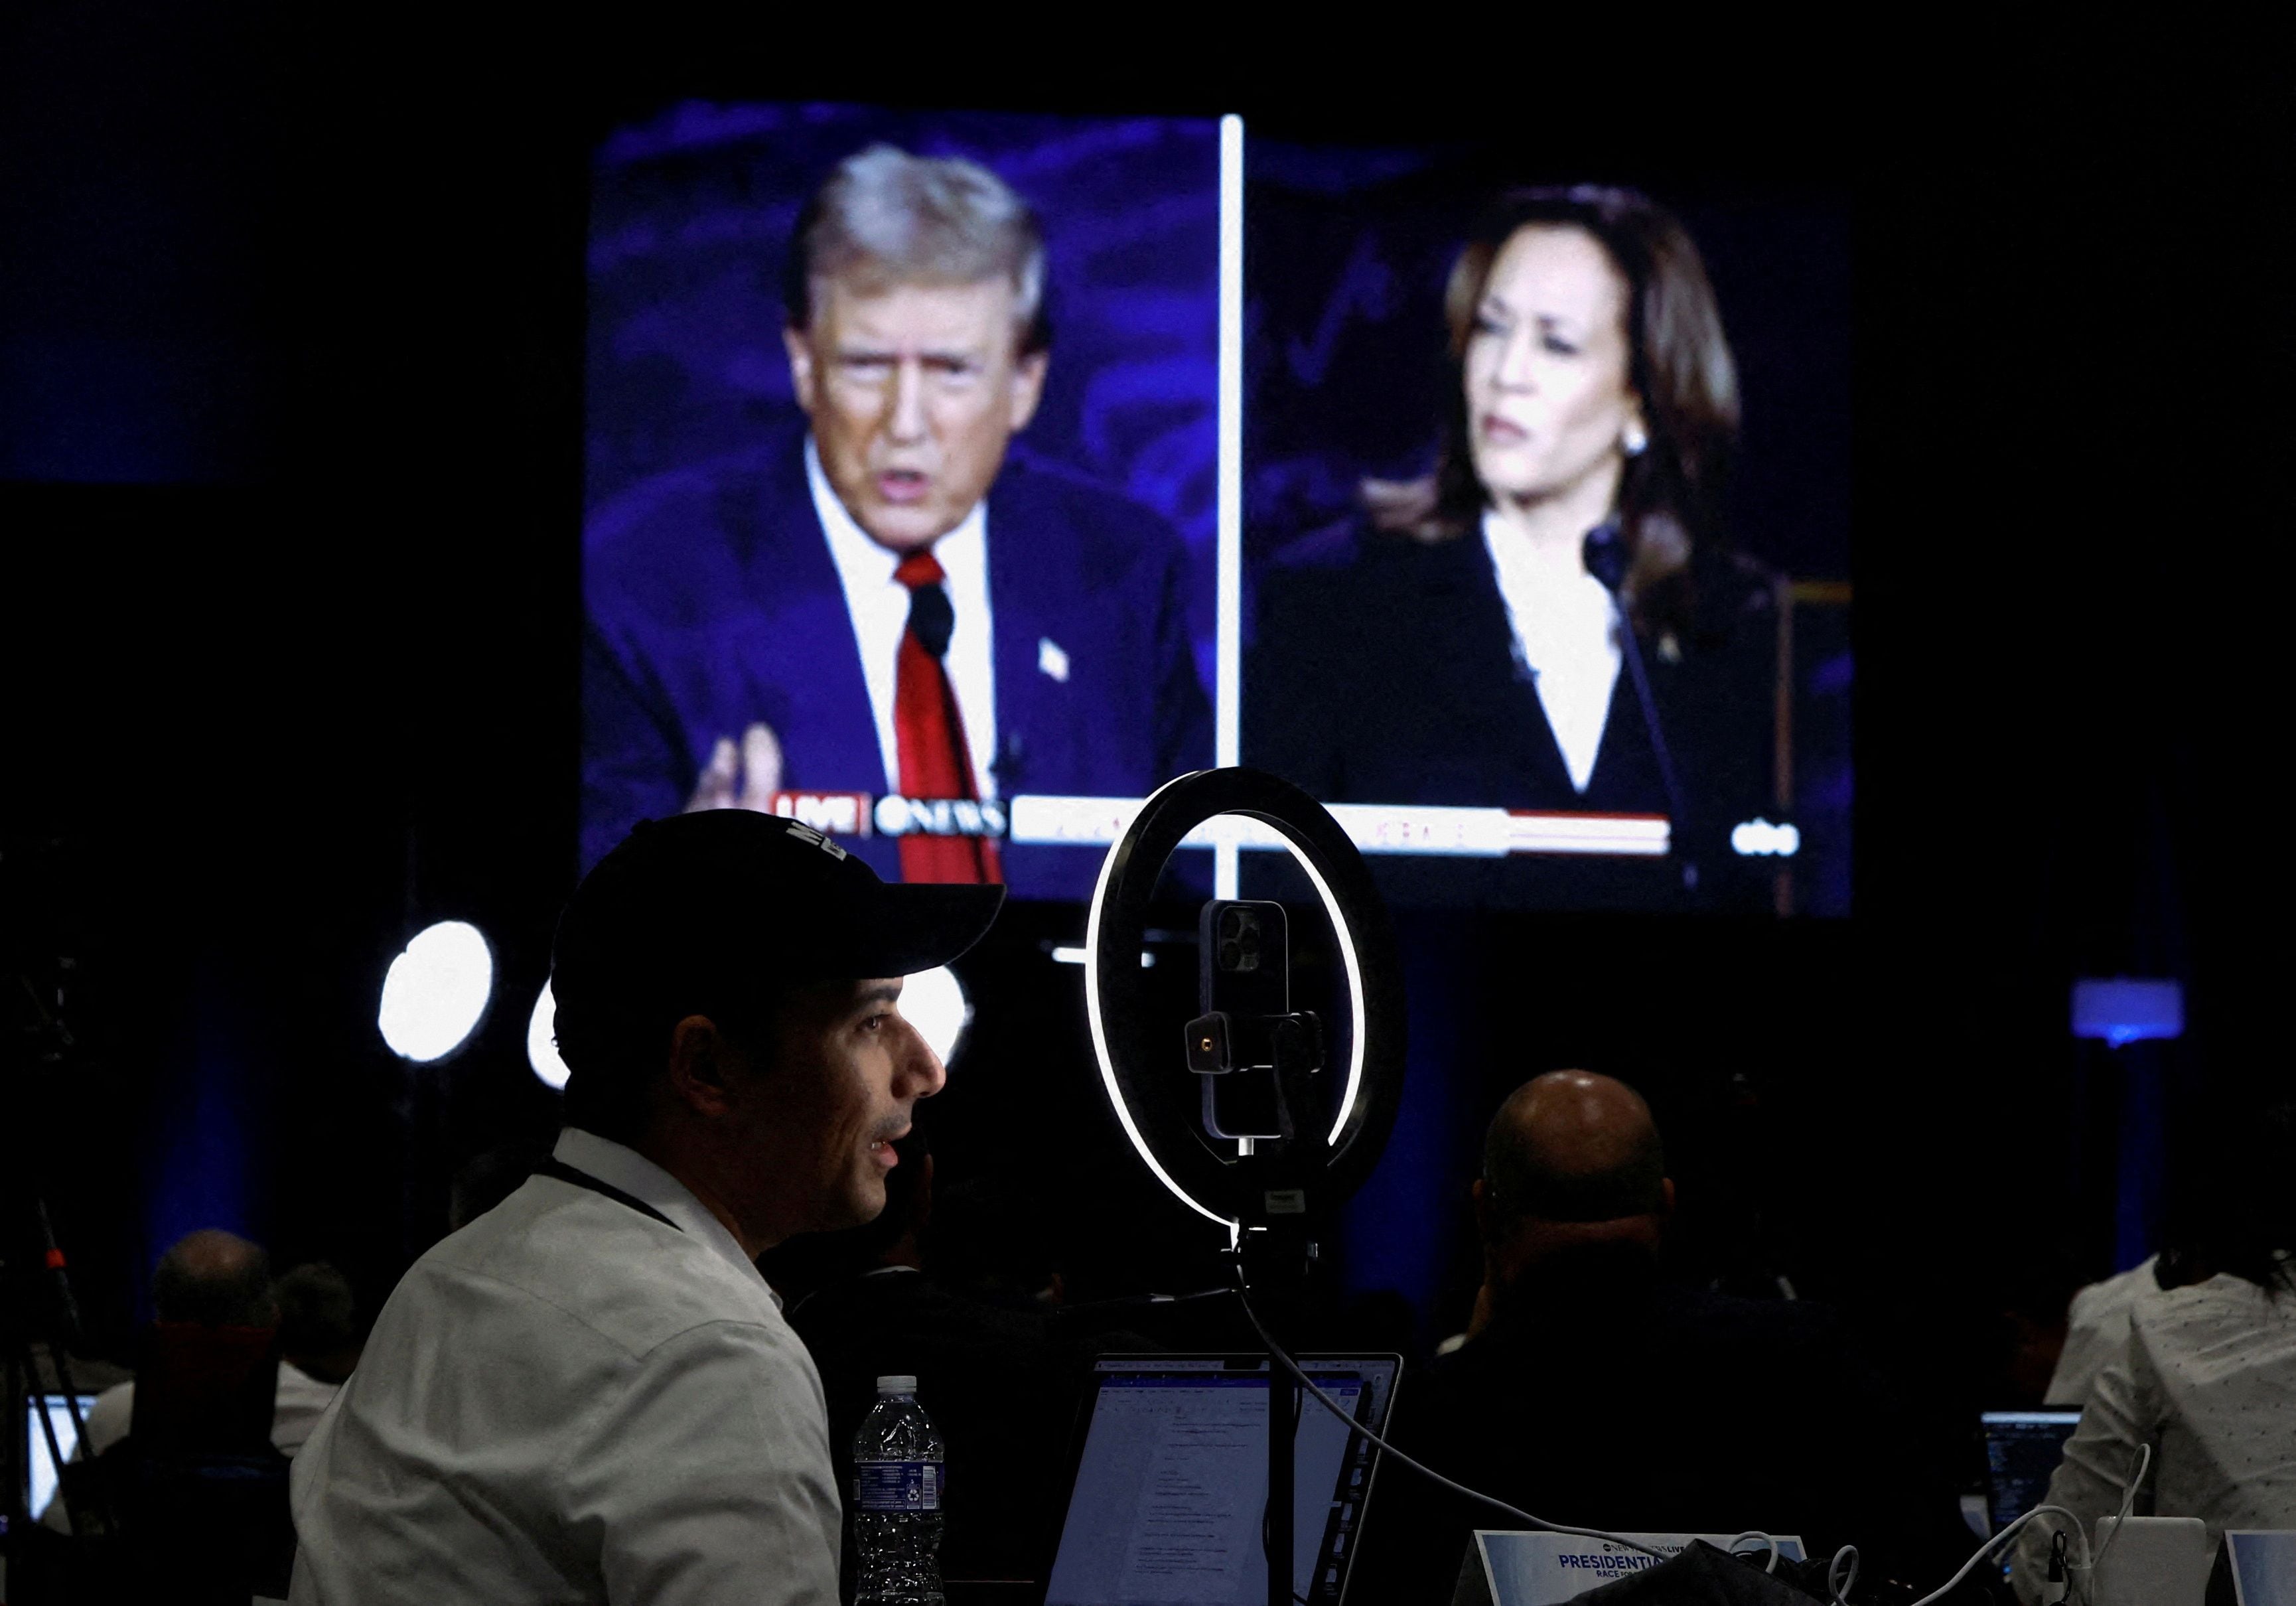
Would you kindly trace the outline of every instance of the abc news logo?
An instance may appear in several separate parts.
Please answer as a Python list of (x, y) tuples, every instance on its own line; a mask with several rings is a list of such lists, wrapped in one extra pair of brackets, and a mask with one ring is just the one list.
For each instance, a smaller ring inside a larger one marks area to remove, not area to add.
[(994, 800), (910, 799), (892, 794), (873, 799), (866, 792), (783, 791), (772, 795), (771, 812), (826, 835), (852, 837), (921, 835), (955, 837), (1004, 838), (1009, 820), (1004, 802)]

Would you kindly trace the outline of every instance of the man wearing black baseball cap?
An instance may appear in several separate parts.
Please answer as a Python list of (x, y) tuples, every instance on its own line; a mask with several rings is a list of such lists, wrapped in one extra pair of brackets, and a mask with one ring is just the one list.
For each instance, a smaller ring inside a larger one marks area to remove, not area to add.
[(885, 884), (866, 866), (805, 826), (771, 815), (727, 809), (643, 823), (586, 877), (561, 920), (552, 972), (569, 1120), (549, 1162), (509, 1200), (426, 1253), (385, 1304), (361, 1363), (294, 1466), (298, 1603), (599, 1601), (835, 1602), (840, 1512), (817, 1374), (754, 1264), (756, 1255), (795, 1233), (857, 1225), (874, 1217), (914, 1103), (943, 1085), (943, 1066), (898, 1010), (902, 977), (955, 959), (985, 931), (1003, 898), (1000, 887)]

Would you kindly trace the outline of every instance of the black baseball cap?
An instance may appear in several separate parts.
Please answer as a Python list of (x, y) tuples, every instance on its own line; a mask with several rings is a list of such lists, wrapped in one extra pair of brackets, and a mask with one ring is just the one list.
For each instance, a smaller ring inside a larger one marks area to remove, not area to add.
[(1003, 886), (885, 883), (868, 864), (811, 828), (783, 817), (740, 809), (717, 809), (643, 822), (584, 878), (560, 919), (553, 958), (553, 990), (561, 1006), (636, 999), (667, 987), (703, 999), (790, 982), (905, 976), (949, 963), (972, 947), (991, 924), (1005, 897)]

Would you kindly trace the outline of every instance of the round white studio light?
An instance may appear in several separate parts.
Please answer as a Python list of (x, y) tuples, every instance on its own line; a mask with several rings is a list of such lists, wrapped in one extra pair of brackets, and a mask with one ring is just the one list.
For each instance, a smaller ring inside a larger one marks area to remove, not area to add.
[(945, 1065), (951, 1061), (972, 1019), (972, 1007), (955, 973), (943, 965), (906, 977), (899, 1004), (900, 1013), (915, 1028)]
[(377, 1024), (387, 1045), (401, 1057), (418, 1063), (439, 1061), (460, 1048), (481, 1023), (491, 998), (494, 979), (494, 957), (482, 934), (468, 922), (452, 921), (435, 923), (417, 934), (390, 964), (384, 979)]
[(554, 1036), (554, 999), (549, 982), (545, 980), (531, 1013), (527, 1029), (526, 1046), (529, 1065), (538, 1079), (554, 1090), (562, 1091), (569, 1077), (569, 1071), (556, 1048)]

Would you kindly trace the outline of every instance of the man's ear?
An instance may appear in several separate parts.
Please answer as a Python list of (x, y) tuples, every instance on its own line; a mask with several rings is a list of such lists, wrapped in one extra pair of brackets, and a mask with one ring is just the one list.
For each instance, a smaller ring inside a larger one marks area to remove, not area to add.
[(1021, 356), (1015, 364), (1011, 392), (1010, 428), (1014, 434), (1025, 429), (1041, 400), (1049, 359), (1049, 352), (1039, 350)]
[(1662, 1178), (1660, 1208), (1658, 1213), (1661, 1222), (1670, 1220), (1675, 1212), (1677, 1200), (1675, 1184), (1672, 1178)]
[(732, 1107), (726, 1062), (732, 1051), (714, 1021), (706, 1016), (695, 1015), (680, 1020), (673, 1029), (669, 1063), (669, 1086), (672, 1097), (678, 1103), (706, 1118), (717, 1118)]
[(790, 365), (792, 389), (799, 406), (809, 417), (815, 413), (816, 406), (816, 372), (808, 332), (785, 324), (783, 332), (786, 355)]
[(1485, 1179), (1478, 1178), (1472, 1183), (1471, 1192), (1479, 1235), (1485, 1242), (1488, 1241), (1492, 1225), (1491, 1200)]

